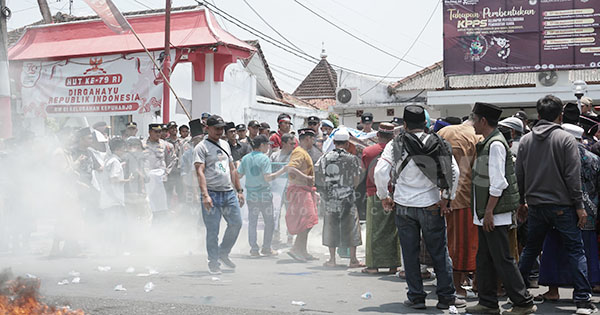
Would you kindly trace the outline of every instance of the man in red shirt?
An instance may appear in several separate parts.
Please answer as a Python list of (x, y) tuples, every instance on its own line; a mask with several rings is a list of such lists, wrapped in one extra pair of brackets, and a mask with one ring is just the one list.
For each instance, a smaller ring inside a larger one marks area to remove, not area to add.
[(269, 138), (272, 143), (271, 148), (275, 151), (279, 150), (281, 146), (281, 138), (283, 134), (289, 133), (293, 124), (291, 120), (291, 116), (287, 114), (283, 113), (278, 116), (277, 120), (278, 124), (278, 131)]
[(401, 266), (401, 253), (394, 213), (384, 211), (382, 204), (376, 194), (377, 189), (373, 177), (375, 166), (384, 149), (388, 142), (392, 140), (394, 136), (394, 125), (390, 123), (382, 123), (379, 125), (378, 138), (378, 143), (370, 146), (363, 150), (362, 158), (363, 166), (367, 171), (366, 189), (367, 191), (367, 213), (366, 220), (367, 224), (366, 251), (366, 268), (362, 270), (363, 273), (376, 274), (379, 268), (389, 268), (390, 273), (395, 273), (397, 268)]

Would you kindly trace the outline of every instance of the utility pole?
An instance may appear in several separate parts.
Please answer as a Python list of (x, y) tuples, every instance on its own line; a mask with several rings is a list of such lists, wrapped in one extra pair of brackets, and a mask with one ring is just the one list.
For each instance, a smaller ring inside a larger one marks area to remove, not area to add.
[(163, 124), (167, 124), (170, 119), (170, 91), (169, 87), (167, 83), (170, 79), (170, 22), (171, 0), (166, 0), (165, 11), (165, 45), (164, 49), (163, 70), (164, 77), (163, 88), (163, 106), (162, 110)]
[(7, 52), (8, 41), (7, 30), (7, 21), (11, 13), (6, 4), (6, 0), (0, 0), (0, 138), (10, 138), (12, 134), (11, 95), (10, 86), (9, 68)]
[(48, 5), (47, 0), (37, 0), (40, 11), (43, 18), (44, 24), (50, 24), (53, 22), (51, 12)]

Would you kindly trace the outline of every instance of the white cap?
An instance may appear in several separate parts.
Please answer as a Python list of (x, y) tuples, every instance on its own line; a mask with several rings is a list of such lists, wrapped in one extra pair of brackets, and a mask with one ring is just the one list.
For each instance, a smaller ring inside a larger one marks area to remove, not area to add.
[(333, 122), (330, 121), (330, 120), (324, 119), (326, 120), (322, 120), (321, 123), (322, 126), (327, 126), (331, 128), (335, 128)]
[(563, 129), (574, 136), (575, 138), (579, 140), (582, 139), (582, 136), (584, 132), (584, 129), (578, 126), (573, 124), (566, 123), (562, 125), (562, 127)]
[(337, 130), (334, 135), (333, 138), (334, 141), (348, 141), (350, 137), (350, 135), (347, 130), (346, 128), (341, 128)]
[(518, 118), (514, 117), (509, 117), (502, 120), (497, 124), (514, 130), (518, 132), (523, 133), (523, 125), (522, 121)]

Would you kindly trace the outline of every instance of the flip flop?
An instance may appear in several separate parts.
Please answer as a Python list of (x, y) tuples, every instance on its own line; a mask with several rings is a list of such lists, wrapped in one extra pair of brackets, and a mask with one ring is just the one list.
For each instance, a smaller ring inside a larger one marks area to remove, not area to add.
[(299, 262), (307, 262), (307, 260), (303, 258), (303, 257), (291, 251), (288, 251), (287, 253), (290, 257)]
[(359, 262), (357, 263), (353, 263), (349, 264), (348, 268), (362, 268), (367, 266), (363, 263)]
[(378, 269), (376, 268), (370, 269), (372, 268), (363, 268), (362, 270), (361, 268), (361, 273), (372, 275), (375, 275), (379, 273)]

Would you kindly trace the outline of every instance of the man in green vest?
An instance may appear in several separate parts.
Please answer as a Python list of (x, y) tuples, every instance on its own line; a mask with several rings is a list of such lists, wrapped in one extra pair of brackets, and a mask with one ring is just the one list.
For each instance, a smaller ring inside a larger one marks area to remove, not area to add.
[(478, 226), (479, 245), (476, 260), (476, 276), (478, 283), (479, 301), (477, 305), (467, 308), (466, 312), (473, 314), (500, 314), (497, 295), (497, 282), (501, 279), (508, 296), (513, 304), (513, 309), (503, 314), (529, 314), (535, 312), (536, 308), (509, 249), (508, 229), (512, 223), (513, 213), (519, 205), (519, 192), (510, 149), (505, 139), (497, 128), (498, 123), (502, 110), (495, 105), (483, 103), (476, 103), (473, 109), (473, 123), (476, 134), (482, 135), (485, 139), (476, 145), (477, 154), (472, 173), (472, 207), (474, 216), (473, 223)]

